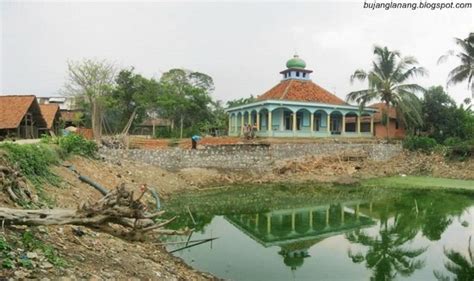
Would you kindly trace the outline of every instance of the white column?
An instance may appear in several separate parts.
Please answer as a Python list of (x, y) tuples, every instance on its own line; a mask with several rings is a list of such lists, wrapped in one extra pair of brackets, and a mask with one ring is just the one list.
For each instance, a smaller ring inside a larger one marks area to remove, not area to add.
[(311, 113), (310, 116), (310, 123), (311, 133), (313, 133), (314, 129), (314, 113)]
[(268, 111), (267, 125), (267, 129), (270, 133), (272, 130), (272, 111)]
[(370, 131), (371, 135), (373, 135), (374, 129), (374, 117), (372, 113), (370, 120)]
[(345, 115), (342, 115), (342, 128), (341, 132), (342, 134), (345, 133)]
[(294, 122), (292, 122), (293, 128), (292, 128), (294, 133), (296, 133), (296, 112), (293, 113), (293, 117), (292, 121)]

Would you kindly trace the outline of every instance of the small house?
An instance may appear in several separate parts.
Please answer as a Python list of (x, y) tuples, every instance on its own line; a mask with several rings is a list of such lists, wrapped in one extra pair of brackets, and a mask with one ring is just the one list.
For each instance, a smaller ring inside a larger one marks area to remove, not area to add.
[(59, 134), (59, 132), (61, 124), (61, 118), (60, 109), (59, 105), (52, 103), (48, 104), (40, 104), (40, 109), (44, 119), (46, 123), (46, 127), (41, 129), (40, 132), (42, 133), (49, 134), (54, 136)]
[(7, 95), (5, 96), (0, 96), (0, 138), (26, 138), (24, 139), (38, 138), (42, 128), (46, 128), (47, 124), (42, 115), (41, 110), (35, 96), (33, 95)]

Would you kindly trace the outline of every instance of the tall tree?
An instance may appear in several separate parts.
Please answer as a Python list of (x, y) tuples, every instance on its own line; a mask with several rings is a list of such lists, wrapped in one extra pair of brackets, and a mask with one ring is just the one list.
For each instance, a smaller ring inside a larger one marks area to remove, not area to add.
[(102, 133), (103, 104), (105, 96), (110, 94), (114, 83), (115, 71), (114, 65), (105, 60), (85, 59), (81, 61), (68, 61), (68, 73), (67, 80), (64, 86), (64, 90), (65, 94), (72, 95), (83, 99), (88, 106), (91, 113), (92, 128), (94, 133), (94, 138), (99, 141)]
[(182, 69), (171, 69), (161, 77), (160, 82), (163, 88), (163, 93), (159, 98), (158, 102), (172, 121), (179, 121), (180, 127), (180, 138), (183, 138), (183, 129), (186, 121), (191, 122), (191, 121), (198, 122), (209, 114), (209, 105), (211, 101), (210, 93), (214, 90), (214, 86), (212, 78), (205, 74)]
[(140, 122), (146, 117), (147, 113), (153, 110), (156, 110), (156, 104), (158, 96), (160, 93), (159, 83), (153, 79), (148, 79), (139, 74), (134, 73), (134, 68), (129, 69), (124, 69), (119, 72), (115, 80), (116, 85), (107, 100), (109, 109), (108, 112), (113, 118), (108, 118), (109, 124), (117, 131), (123, 129), (126, 125), (131, 117), (135, 113), (134, 122)]
[(474, 97), (474, 78), (473, 80), (474, 72), (474, 34), (472, 31), (468, 37), (464, 39), (454, 38), (456, 44), (460, 47), (461, 51), (456, 53), (454, 50), (449, 50), (447, 54), (440, 57), (438, 63), (446, 61), (448, 57), (454, 56), (460, 59), (460, 65), (451, 70), (448, 76), (448, 86), (457, 84), (463, 82), (467, 80), (468, 85), (468, 89), (471, 89), (473, 99)]
[(422, 108), (424, 124), (423, 125), (424, 131), (428, 132), (432, 137), (434, 137), (437, 141), (442, 142), (451, 125), (450, 122), (451, 121), (449, 117), (453, 109), (455, 109), (456, 105), (454, 101), (444, 90), (440, 85), (436, 87), (431, 87), (424, 93), (424, 97), (422, 101)]
[[(398, 51), (391, 51), (386, 47), (381, 47), (375, 46), (373, 51), (375, 58), (372, 64), (372, 68), (368, 71), (360, 70), (356, 70), (350, 78), (352, 83), (355, 79), (362, 81), (368, 80), (368, 89), (351, 92), (346, 96), (348, 101), (357, 102), (362, 110), (369, 101), (380, 100), (386, 105), (386, 112), (382, 114), (387, 115), (391, 107), (396, 109), (397, 115), (406, 126), (413, 127), (422, 123), (421, 112), (421, 105), (416, 93), (425, 91), (425, 89), (416, 83), (409, 83), (408, 80), (418, 75), (424, 75), (428, 73), (424, 68), (416, 66), (418, 63), (414, 57), (402, 57)], [(386, 122), (387, 140), (389, 137), (389, 122)]]

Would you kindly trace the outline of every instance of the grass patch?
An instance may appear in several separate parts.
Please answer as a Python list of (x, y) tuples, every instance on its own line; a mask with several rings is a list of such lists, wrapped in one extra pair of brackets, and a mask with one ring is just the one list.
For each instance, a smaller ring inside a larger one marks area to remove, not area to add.
[(370, 179), (362, 182), (362, 186), (375, 187), (400, 188), (434, 188), (455, 189), (459, 189), (474, 190), (474, 180), (463, 180), (455, 179), (439, 178), (420, 176), (409, 176), (403, 177), (398, 176), (392, 177)]
[[(20, 171), (34, 186), (41, 203), (50, 207), (54, 206), (54, 201), (44, 192), (43, 185), (48, 184), (58, 187), (61, 185), (61, 179), (50, 170), (51, 165), (58, 165), (63, 160), (72, 155), (79, 155), (87, 157), (95, 157), (97, 150), (96, 142), (90, 141), (79, 135), (71, 134), (63, 137), (43, 137), (41, 143), (37, 144), (26, 144), (22, 145), (15, 143), (0, 143), (0, 151), (5, 151), (6, 160), (14, 167)], [(28, 202), (23, 203), (19, 202), (24, 207), (29, 208), (31, 207)]]
[(24, 248), (29, 251), (40, 250), (51, 264), (57, 267), (66, 267), (67, 263), (64, 259), (60, 257), (55, 249), (51, 245), (47, 244), (40, 240), (35, 236), (33, 232), (29, 231), (25, 231), (22, 236), (21, 240)]
[[(0, 235), (0, 268), (7, 269), (13, 269), (21, 267), (26, 268), (33, 268), (33, 262), (26, 256), (26, 252), (41, 252), (49, 263), (56, 267), (67, 267), (68, 263), (61, 257), (53, 246), (38, 239), (32, 231), (27, 230), (18, 237), (16, 236), (9, 236), (8, 241), (5, 235)], [(17, 249), (24, 249), (21, 253)], [(39, 262), (36, 259), (35, 262)]]
[[(40, 200), (40, 202), (50, 207), (54, 205), (54, 201), (47, 195), (43, 188), (44, 183), (59, 187), (61, 183), (61, 179), (51, 171), (50, 166), (59, 164), (63, 157), (61, 150), (56, 146), (44, 144), (33, 144), (21, 145), (13, 143), (5, 143), (0, 145), (0, 150), (6, 151), (6, 157), (8, 162), (21, 171), (21, 172), (33, 185)], [(31, 207), (27, 203), (23, 203), (23, 207)]]

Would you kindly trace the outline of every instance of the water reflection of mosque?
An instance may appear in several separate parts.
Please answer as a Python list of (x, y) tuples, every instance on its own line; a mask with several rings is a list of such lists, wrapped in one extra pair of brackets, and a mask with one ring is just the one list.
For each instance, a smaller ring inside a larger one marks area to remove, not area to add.
[(372, 204), (364, 204), (361, 202), (348, 202), (341, 204), (332, 204), (308, 207), (274, 210), (264, 213), (229, 215), (225, 216), (226, 220), (264, 247), (278, 246), (282, 249), (278, 252), (282, 257), (285, 264), (294, 270), (301, 266), (309, 255), (308, 251), (310, 247), (329, 237), (372, 225), (376, 222), (360, 210), (371, 210)]

